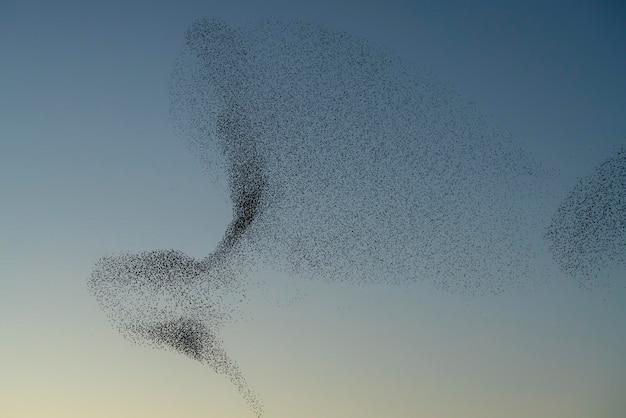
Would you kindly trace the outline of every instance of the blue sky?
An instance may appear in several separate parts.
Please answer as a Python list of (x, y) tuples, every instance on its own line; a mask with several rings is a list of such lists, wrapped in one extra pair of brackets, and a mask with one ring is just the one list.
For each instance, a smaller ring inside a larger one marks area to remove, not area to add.
[[(0, 394), (0, 415), (9, 417), (52, 416), (156, 416), (182, 410), (186, 416), (245, 416), (249, 413), (225, 381), (187, 360), (127, 344), (107, 324), (83, 286), (95, 260), (106, 253), (175, 247), (197, 257), (209, 253), (220, 238), (231, 214), (228, 200), (218, 186), (210, 183), (198, 162), (172, 128), (168, 114), (168, 79), (187, 27), (198, 16), (218, 16), (236, 25), (264, 18), (309, 20), (363, 37), (450, 86), (476, 105), (492, 124), (509, 132), (513, 139), (557, 171), (564, 191), (626, 141), (626, 10), (616, 2), (435, 2), (360, 2), (238, 1), (116, 2), (3, 0), (0, 4), (0, 334), (0, 370), (4, 369)], [(419, 285), (405, 289), (354, 289), (276, 278), (264, 292), (287, 302), (302, 290), (304, 300), (284, 308), (253, 298), (246, 318), (225, 331), (225, 340), (264, 398), (269, 416), (378, 416), (385, 411), (399, 417), (505, 416), (516, 407), (520, 417), (586, 416), (619, 417), (624, 410), (626, 335), (623, 285), (587, 292), (552, 269), (537, 286), (494, 297), (453, 296)], [(167, 378), (178, 389), (169, 407), (157, 400), (168, 394)], [(258, 272), (274, 280), (275, 272)], [(378, 344), (365, 344), (375, 334)]]

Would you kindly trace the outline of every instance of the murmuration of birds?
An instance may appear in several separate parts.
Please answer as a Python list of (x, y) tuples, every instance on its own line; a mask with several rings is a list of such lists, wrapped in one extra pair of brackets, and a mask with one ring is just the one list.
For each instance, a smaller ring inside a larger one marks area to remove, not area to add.
[(603, 162), (589, 175), (580, 179), (558, 208), (545, 235), (555, 259), (564, 272), (575, 278), (585, 287), (593, 287), (598, 277), (604, 270), (626, 265), (626, 148), (622, 148), (612, 157)]
[(537, 196), (550, 177), (538, 162), (503, 132), (488, 125), (478, 111), (453, 92), (360, 39), (312, 24), (268, 22), (239, 29), (219, 20), (200, 19), (190, 27), (171, 78), (170, 102), (172, 119), (213, 179), (225, 183), (232, 203), (233, 219), (213, 253), (198, 261), (174, 249), (104, 257), (97, 263), (88, 284), (114, 325), (131, 341), (177, 351), (228, 377), (258, 417), (264, 415), (261, 403), (235, 362), (226, 354), (219, 336), (221, 327), (231, 319), (245, 298), (247, 281), (260, 264), (296, 277), (358, 284), (426, 281), (451, 292), (498, 293), (531, 277), (537, 251), (536, 238), (545, 235), (558, 262), (566, 271), (590, 277), (604, 261), (624, 254), (625, 156), (623, 151), (578, 185), (554, 216), (551, 225)]
[[(262, 416), (262, 404), (248, 385), (236, 362), (228, 357), (218, 333), (222, 325), (233, 318), (234, 310), (245, 296), (245, 292), (235, 278), (241, 274), (237, 267), (232, 268), (221, 259), (219, 250), (209, 257), (198, 261), (178, 251), (165, 250), (103, 257), (96, 264), (89, 281), (89, 287), (115, 327), (132, 342), (176, 351), (202, 363), (229, 379), (257, 415)], [(234, 258), (227, 262), (236, 262)]]

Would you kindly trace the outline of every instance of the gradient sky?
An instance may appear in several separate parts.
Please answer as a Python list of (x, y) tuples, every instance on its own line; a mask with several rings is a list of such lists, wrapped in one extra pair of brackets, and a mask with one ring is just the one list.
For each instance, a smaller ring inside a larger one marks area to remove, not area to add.
[[(558, 174), (564, 191), (626, 141), (626, 9), (617, 2), (516, 2), (370, 1), (218, 1), (120, 2), (0, 0), (0, 418), (81, 418), (252, 417), (249, 409), (226, 379), (179, 355), (129, 344), (109, 325), (84, 285), (95, 260), (106, 253), (175, 247), (200, 258), (214, 248), (230, 218), (229, 202), (217, 186), (210, 183), (198, 162), (174, 131), (168, 117), (168, 78), (188, 25), (197, 17), (221, 17), (236, 25), (268, 17), (313, 21), (363, 37), (445, 82), (478, 107), (492, 124), (505, 130)], [(423, 284), (403, 287), (363, 287), (306, 283), (263, 270), (268, 286), (254, 291), (243, 319), (224, 328), (224, 343), (264, 401), (267, 418), (486, 418), (623, 417), (626, 410), (626, 293), (623, 283), (592, 291), (583, 290), (552, 266), (531, 285), (496, 296), (473, 297), (447, 294)]]

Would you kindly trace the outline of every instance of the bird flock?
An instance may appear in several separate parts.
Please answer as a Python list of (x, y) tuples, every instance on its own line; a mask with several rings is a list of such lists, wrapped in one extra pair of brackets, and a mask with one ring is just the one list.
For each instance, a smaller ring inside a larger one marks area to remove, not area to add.
[(581, 179), (558, 208), (545, 235), (555, 259), (562, 269), (586, 287), (592, 287), (603, 270), (626, 265), (626, 148), (622, 148), (615, 155), (602, 163), (589, 175)]
[(551, 219), (546, 220), (543, 196), (550, 177), (540, 163), (502, 131), (488, 126), (475, 107), (448, 89), (356, 37), (308, 23), (266, 22), (238, 29), (220, 20), (200, 19), (191, 26), (171, 77), (170, 94), (172, 120), (214, 179), (224, 181), (231, 199), (233, 217), (215, 251), (199, 261), (173, 249), (103, 257), (97, 264), (89, 280), (90, 288), (114, 325), (131, 341), (175, 350), (228, 377), (259, 418), (264, 414), (260, 399), (248, 385), (236, 362), (227, 355), (219, 337), (220, 328), (231, 319), (245, 298), (247, 278), (261, 264), (295, 277), (360, 284), (426, 281), (450, 292), (496, 293), (532, 277), (538, 237), (544, 236), (558, 264), (567, 272), (588, 282), (608, 262), (624, 262), (626, 217), (626, 154), (623, 150), (576, 186)]

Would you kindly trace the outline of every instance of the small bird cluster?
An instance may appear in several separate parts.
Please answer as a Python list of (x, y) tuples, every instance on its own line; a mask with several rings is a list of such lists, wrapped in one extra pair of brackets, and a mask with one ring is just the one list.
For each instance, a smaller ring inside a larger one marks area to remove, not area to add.
[(593, 286), (599, 274), (613, 267), (626, 264), (626, 149), (622, 148), (616, 155), (600, 164), (591, 174), (581, 179), (558, 208), (546, 233), (546, 237), (555, 259), (564, 271), (577, 279), (585, 287)]
[(239, 302), (245, 295), (234, 279), (238, 273), (215, 256), (198, 261), (178, 251), (166, 250), (103, 257), (96, 264), (88, 283), (90, 290), (113, 324), (125, 337), (134, 342), (160, 348), (171, 349), (209, 366), (218, 373), (227, 376), (258, 416), (262, 416), (262, 405), (254, 393), (248, 386), (236, 363), (227, 355), (218, 336), (219, 329), (232, 315)]

